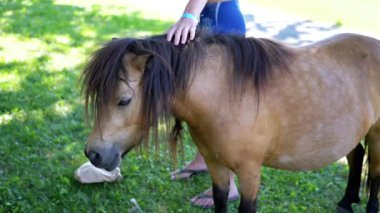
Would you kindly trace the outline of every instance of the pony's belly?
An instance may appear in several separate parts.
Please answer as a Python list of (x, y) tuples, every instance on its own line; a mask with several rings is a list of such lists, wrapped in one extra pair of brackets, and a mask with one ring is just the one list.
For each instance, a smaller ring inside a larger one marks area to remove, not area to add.
[(317, 159), (316, 159), (312, 156), (309, 158), (313, 158), (316, 160), (311, 160), (307, 159), (307, 160), (299, 158), (295, 158), (287, 156), (282, 156), (278, 159), (279, 160), (274, 162), (264, 163), (264, 166), (280, 169), (295, 171), (303, 171), (314, 170), (319, 169), (332, 163), (340, 159), (342, 157), (336, 157), (336, 156), (328, 158), (324, 158), (323, 160)]
[(338, 112), (334, 110), (331, 112), (325, 109), (323, 113), (324, 117), (322, 117), (318, 120), (310, 120), (314, 122), (302, 124), (293, 124), (294, 128), (284, 129), (284, 133), (279, 136), (277, 140), (273, 141), (273, 148), (267, 154), (268, 158), (264, 160), (264, 165), (276, 168), (290, 170), (312, 170), (321, 168), (338, 160), (350, 153), (364, 137), (370, 128), (370, 123), (368, 117), (362, 115), (361, 110), (356, 110), (350, 113)]
[(278, 155), (270, 160), (263, 162), (264, 166), (280, 169), (296, 171), (303, 171), (319, 169), (332, 163), (335, 162), (348, 154), (356, 145), (355, 143), (347, 144), (343, 146), (328, 146), (323, 148), (311, 150), (297, 150), (293, 152), (282, 153)]

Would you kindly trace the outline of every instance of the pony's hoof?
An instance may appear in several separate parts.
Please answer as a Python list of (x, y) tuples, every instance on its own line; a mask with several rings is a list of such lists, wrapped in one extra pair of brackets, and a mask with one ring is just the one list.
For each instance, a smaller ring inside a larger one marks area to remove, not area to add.
[(367, 213), (378, 213), (379, 208), (373, 207), (368, 208), (368, 205), (367, 208)]
[(351, 206), (347, 209), (342, 207), (338, 205), (337, 208), (337, 213), (353, 213), (353, 210)]

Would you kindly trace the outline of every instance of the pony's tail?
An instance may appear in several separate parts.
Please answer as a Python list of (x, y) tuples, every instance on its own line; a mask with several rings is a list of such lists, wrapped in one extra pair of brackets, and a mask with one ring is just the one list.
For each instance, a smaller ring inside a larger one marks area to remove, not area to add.
[(365, 167), (366, 170), (365, 175), (366, 191), (366, 195), (368, 196), (370, 192), (371, 182), (369, 164), (370, 166), (370, 154), (368, 146), (368, 141), (365, 137), (364, 142), (364, 147), (366, 154), (367, 152), (367, 157)]
[(173, 165), (174, 165), (175, 168), (177, 165), (177, 158), (178, 144), (180, 144), (180, 153), (183, 158), (183, 144), (181, 138), (182, 132), (183, 130), (182, 121), (177, 118), (175, 118), (175, 122), (171, 132), (170, 134), (169, 145), (171, 153)]

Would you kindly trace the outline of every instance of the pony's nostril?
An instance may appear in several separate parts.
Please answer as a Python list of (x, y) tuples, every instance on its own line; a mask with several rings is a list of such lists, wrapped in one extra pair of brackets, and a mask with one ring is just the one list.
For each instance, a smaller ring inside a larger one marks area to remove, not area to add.
[(94, 151), (88, 151), (90, 152), (86, 153), (86, 155), (89, 159), (93, 165), (97, 167), (100, 166), (102, 159), (100, 154)]

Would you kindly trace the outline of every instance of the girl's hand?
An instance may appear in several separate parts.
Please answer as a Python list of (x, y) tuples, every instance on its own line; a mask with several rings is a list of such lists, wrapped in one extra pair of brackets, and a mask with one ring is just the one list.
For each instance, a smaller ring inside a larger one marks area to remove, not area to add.
[(169, 42), (172, 41), (174, 35), (174, 44), (177, 45), (181, 42), (181, 44), (185, 44), (188, 39), (193, 40), (195, 36), (196, 28), (198, 21), (194, 20), (195, 19), (185, 18), (183, 17), (177, 21), (167, 32), (167, 39)]

